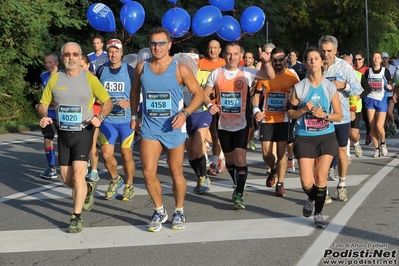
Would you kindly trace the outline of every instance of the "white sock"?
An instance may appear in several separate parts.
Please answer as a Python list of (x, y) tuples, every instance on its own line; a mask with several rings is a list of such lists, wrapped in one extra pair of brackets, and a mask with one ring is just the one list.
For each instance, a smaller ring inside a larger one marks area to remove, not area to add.
[(355, 142), (353, 144), (355, 147), (359, 145), (359, 141)]
[(346, 177), (339, 177), (339, 179), (338, 186), (341, 187), (345, 187), (345, 183)]

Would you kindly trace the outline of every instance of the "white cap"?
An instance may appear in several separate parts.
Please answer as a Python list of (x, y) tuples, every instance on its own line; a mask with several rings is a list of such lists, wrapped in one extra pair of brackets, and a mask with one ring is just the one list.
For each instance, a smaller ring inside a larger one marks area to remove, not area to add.
[(385, 58), (389, 58), (389, 57), (388, 53), (384, 52), (381, 53), (383, 59), (385, 56)]

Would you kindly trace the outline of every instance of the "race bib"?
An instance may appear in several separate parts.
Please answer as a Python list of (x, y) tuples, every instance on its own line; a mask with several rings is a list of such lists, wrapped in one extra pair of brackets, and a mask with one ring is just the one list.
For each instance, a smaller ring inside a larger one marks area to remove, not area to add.
[(287, 99), (286, 93), (281, 93), (269, 92), (267, 98), (267, 111), (272, 112), (285, 112), (285, 107)]
[(147, 115), (154, 118), (161, 118), (170, 117), (172, 114), (171, 103), (171, 93), (169, 92), (150, 92), (146, 94), (146, 103)]
[(328, 129), (330, 125), (330, 121), (315, 117), (314, 115), (310, 113), (306, 113), (305, 116), (304, 123), (305, 121), (305, 128), (307, 132), (319, 132), (324, 131)]
[(381, 92), (383, 87), (383, 80), (380, 78), (369, 78), (369, 81), (368, 82), (370, 86), (372, 91), (375, 92)]
[(241, 113), (242, 99), (242, 97), (241, 92), (221, 92), (221, 98), (220, 96), (221, 102), (221, 108), (223, 113), (232, 113), (234, 114)]
[(82, 106), (80, 105), (59, 105), (58, 110), (58, 114), (59, 128), (60, 130), (69, 131), (81, 131), (82, 129)]
[(105, 89), (109, 92), (124, 92), (125, 90), (124, 82), (109, 81), (105, 81), (104, 84)]
[(125, 117), (126, 115), (126, 110), (123, 108), (117, 105), (117, 102), (121, 101), (126, 99), (122, 96), (112, 96), (109, 98), (111, 98), (113, 105), (113, 107), (109, 115), (110, 116), (121, 117)]

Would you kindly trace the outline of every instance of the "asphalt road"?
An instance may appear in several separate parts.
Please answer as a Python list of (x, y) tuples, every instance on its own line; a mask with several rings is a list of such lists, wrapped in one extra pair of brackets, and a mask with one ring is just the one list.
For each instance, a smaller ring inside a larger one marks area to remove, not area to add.
[[(134, 148), (134, 157), (137, 165), (134, 182), (136, 195), (132, 202), (120, 201), (121, 193), (115, 200), (104, 200), (104, 194), (109, 184), (109, 177), (100, 158), (101, 179), (95, 197), (95, 207), (89, 212), (83, 214), (85, 230), (78, 234), (67, 234), (66, 230), (72, 209), (71, 190), (62, 183), (61, 179), (45, 180), (38, 176), (47, 166), (40, 132), (0, 135), (0, 265), (203, 265), (398, 265), (397, 252), (399, 248), (399, 179), (398, 160), (399, 148), (398, 135), (387, 140), (389, 152), (388, 157), (372, 158), (373, 146), (363, 146), (363, 158), (357, 158), (353, 155), (347, 178), (348, 202), (334, 201), (322, 210), (328, 226), (324, 229), (313, 228), (313, 218), (302, 218), (302, 209), (306, 196), (300, 187), (298, 170), (286, 176), (285, 184), (287, 196), (280, 198), (274, 196), (274, 189), (265, 187), (265, 166), (262, 161), (258, 141), (256, 150), (248, 152), (249, 175), (245, 195), (246, 210), (234, 211), (231, 203), (232, 183), (227, 173), (212, 179), (211, 192), (205, 195), (197, 195), (191, 192), (196, 183), (194, 175), (186, 160), (184, 167), (188, 188), (185, 205), (187, 219), (186, 228), (181, 231), (171, 230), (170, 218), (160, 233), (150, 233), (145, 230), (153, 211), (153, 206), (144, 186), (139, 157), (139, 143)], [(164, 204), (171, 216), (173, 212), (174, 203), (171, 191), (171, 181), (164, 156), (158, 167), (159, 177), (163, 184)], [(329, 187), (334, 199), (336, 182), (329, 181)], [(121, 162), (120, 154), (117, 149), (116, 158)]]

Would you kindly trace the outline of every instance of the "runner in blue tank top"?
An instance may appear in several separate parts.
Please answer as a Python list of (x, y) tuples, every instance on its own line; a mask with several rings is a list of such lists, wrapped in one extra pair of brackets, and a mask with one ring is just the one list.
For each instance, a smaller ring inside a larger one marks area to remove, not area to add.
[(337, 90), (336, 85), (324, 78), (322, 72), (323, 57), (321, 51), (317, 48), (309, 48), (304, 55), (308, 72), (308, 77), (296, 84), (287, 104), (287, 114), (290, 119), (297, 119), (296, 136), (294, 143), (294, 152), (299, 164), (301, 185), (308, 197), (303, 208), (303, 215), (308, 218), (312, 213), (315, 204), (314, 217), (314, 226), (322, 228), (326, 226), (322, 215), (322, 211), (327, 191), (327, 178), (330, 164), (333, 158), (338, 152), (338, 144), (335, 132), (335, 128), (332, 122), (342, 121), (342, 111)]
[[(137, 112), (140, 96), (140, 91), (142, 87), (143, 103), (142, 115), (143, 119), (141, 130), (142, 138), (140, 151), (143, 173), (147, 189), (155, 205), (155, 210), (151, 221), (148, 226), (148, 230), (154, 232), (160, 231), (163, 223), (167, 222), (168, 216), (162, 202), (162, 187), (157, 175), (157, 166), (161, 153), (165, 149), (168, 159), (168, 163), (173, 183), (173, 188), (175, 200), (175, 207), (173, 218), (172, 229), (179, 230), (185, 228), (185, 218), (183, 210), (184, 199), (186, 192), (186, 182), (183, 175), (184, 143), (187, 137), (185, 124), (186, 118), (202, 104), (204, 99), (204, 94), (191, 69), (173, 59), (169, 54), (172, 45), (169, 31), (163, 28), (158, 27), (153, 29), (149, 36), (149, 47), (151, 51), (152, 57), (146, 61), (141, 62), (136, 66), (134, 83), (130, 98), (132, 115), (131, 128), (135, 130), (138, 125), (137, 120)], [(184, 108), (183, 99), (184, 85), (194, 95), (190, 104)]]

